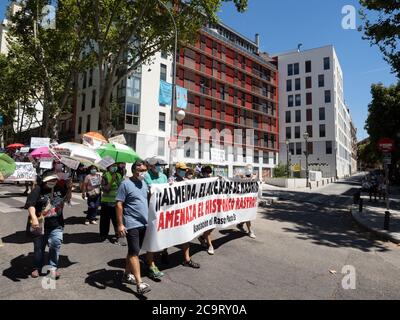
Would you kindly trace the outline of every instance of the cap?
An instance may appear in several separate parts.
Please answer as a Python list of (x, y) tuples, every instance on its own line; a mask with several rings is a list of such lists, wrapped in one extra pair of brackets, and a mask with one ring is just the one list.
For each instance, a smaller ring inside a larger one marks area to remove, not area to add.
[(59, 178), (55, 173), (51, 172), (52, 173), (45, 174), (42, 179), (43, 182), (45, 182), (53, 180), (59, 180)]
[(178, 162), (176, 165), (176, 169), (187, 170), (188, 168), (184, 162)]
[(167, 164), (162, 158), (158, 157), (150, 157), (152, 158), (147, 158), (146, 161), (149, 165), (165, 165)]

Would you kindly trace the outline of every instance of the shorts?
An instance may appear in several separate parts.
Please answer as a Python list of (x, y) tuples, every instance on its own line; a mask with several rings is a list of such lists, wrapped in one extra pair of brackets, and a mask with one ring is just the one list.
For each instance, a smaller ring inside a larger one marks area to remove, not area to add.
[(139, 256), (140, 250), (142, 246), (144, 239), (146, 231), (146, 227), (142, 227), (140, 228), (136, 228), (128, 230), (126, 236), (128, 248), (128, 255), (133, 256)]
[(79, 174), (78, 176), (78, 180), (80, 183), (84, 182), (86, 176), (83, 174)]

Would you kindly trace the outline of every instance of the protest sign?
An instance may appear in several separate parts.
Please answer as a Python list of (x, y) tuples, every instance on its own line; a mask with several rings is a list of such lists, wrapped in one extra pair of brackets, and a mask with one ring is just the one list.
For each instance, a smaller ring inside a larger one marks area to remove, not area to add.
[(23, 147), (20, 149), (20, 153), (29, 153), (30, 149), (29, 147)]
[(171, 185), (167, 184), (153, 184), (151, 188), (152, 195), (150, 200), (148, 225), (142, 249), (149, 252), (157, 252), (169, 247), (188, 242), (201, 235), (208, 230), (216, 228), (224, 228), (255, 219), (258, 206), (258, 194), (260, 187), (258, 181), (230, 179), (209, 178), (182, 182)]
[(103, 169), (107, 169), (110, 166), (115, 163), (115, 160), (112, 158), (108, 156), (104, 157), (101, 161), (96, 164), (98, 166)]
[(79, 166), (80, 162), (72, 159), (64, 158), (66, 157), (61, 157), (60, 162), (64, 164), (66, 166), (76, 171)]
[(32, 137), (31, 140), (30, 148), (33, 149), (37, 149), (43, 147), (49, 147), (50, 143), (50, 138), (44, 138)]
[(34, 168), (32, 163), (28, 162), (16, 162), (16, 169), (14, 173), (5, 180), (5, 182), (12, 182), (31, 181), (36, 181), (36, 171)]
[(127, 144), (125, 143), (127, 143), (124, 135), (123, 134), (121, 135), (117, 135), (119, 136), (112, 137), (108, 139), (110, 143), (119, 143), (125, 145)]
[(40, 161), (40, 168), (45, 169), (52, 169), (53, 165), (53, 161), (42, 161), (44, 160)]

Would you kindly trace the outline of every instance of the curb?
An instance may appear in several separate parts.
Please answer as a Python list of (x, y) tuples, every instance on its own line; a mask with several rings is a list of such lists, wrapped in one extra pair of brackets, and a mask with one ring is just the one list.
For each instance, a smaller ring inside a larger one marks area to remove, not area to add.
[(353, 219), (360, 225), (369, 231), (385, 239), (397, 244), (400, 244), (400, 234), (395, 234), (389, 231), (377, 229), (370, 227), (363, 217), (361, 217), (361, 215), (358, 210), (358, 205), (356, 209), (352, 206), (350, 209)]

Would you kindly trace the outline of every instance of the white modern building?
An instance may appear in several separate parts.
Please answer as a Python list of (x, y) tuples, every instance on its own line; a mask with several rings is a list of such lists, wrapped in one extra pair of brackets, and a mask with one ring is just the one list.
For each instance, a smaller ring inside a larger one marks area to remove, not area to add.
[(337, 55), (333, 46), (329, 46), (303, 51), (298, 50), (277, 55), (280, 76), (279, 83), (279, 100), (280, 106), (279, 117), (280, 131), (279, 135), (280, 141), (280, 163), (287, 164), (288, 157), (292, 168), (301, 167), (303, 177), (306, 170), (306, 142), (304, 133), (308, 133), (308, 155), (309, 170), (322, 171), (324, 177), (336, 177), (340, 178), (351, 175), (352, 157), (351, 119), (349, 110), (344, 101), (343, 84), (343, 74)]

